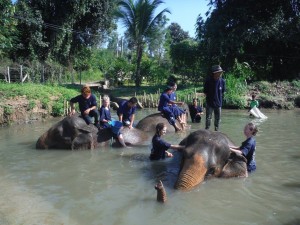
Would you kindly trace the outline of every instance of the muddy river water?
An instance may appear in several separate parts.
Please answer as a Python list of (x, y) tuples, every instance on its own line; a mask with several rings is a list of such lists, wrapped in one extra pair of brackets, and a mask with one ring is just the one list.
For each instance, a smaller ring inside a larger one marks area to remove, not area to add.
[[(53, 150), (35, 150), (35, 143), (40, 135), (60, 119), (52, 119), (45, 122), (37, 122), (0, 128), (0, 224), (14, 224), (30, 225), (34, 224), (97, 225), (120, 225), (125, 224), (132, 225), (165, 224), (180, 225), (184, 224), (193, 225), (203, 224), (207, 225), (226, 224), (230, 225), (293, 224), (300, 224), (300, 217), (300, 109), (287, 111), (261, 110), (269, 118), (262, 121), (249, 118), (247, 112), (235, 110), (222, 110), (221, 131), (227, 134), (238, 146), (245, 138), (243, 134), (243, 127), (247, 122), (252, 121), (258, 125), (260, 130), (256, 137), (257, 143), (256, 162), (258, 170), (245, 179), (213, 179), (203, 183), (190, 192), (175, 191), (172, 187), (177, 177), (179, 164), (177, 154), (174, 158), (158, 162), (150, 162), (148, 158), (150, 151), (149, 145), (135, 147), (128, 149), (118, 149), (109, 147), (87, 151)], [(168, 195), (168, 201), (164, 205), (156, 202), (156, 192), (153, 185), (160, 179), (164, 181)], [(177, 143), (190, 132), (175, 134), (168, 133), (164, 138), (169, 142)], [(137, 120), (155, 112), (154, 110), (138, 110)], [(192, 124), (191, 131), (204, 127), (204, 122), (200, 124)]]

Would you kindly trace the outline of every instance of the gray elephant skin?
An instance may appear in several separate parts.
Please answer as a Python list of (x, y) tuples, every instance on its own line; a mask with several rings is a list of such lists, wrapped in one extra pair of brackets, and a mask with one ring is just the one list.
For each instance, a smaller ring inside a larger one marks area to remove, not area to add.
[[(137, 123), (136, 128), (146, 132), (150, 132), (155, 133), (156, 129), (156, 125), (159, 123), (164, 123), (167, 127), (168, 132), (175, 132), (175, 128), (170, 124), (169, 123), (167, 119), (160, 114), (162, 113), (157, 113), (149, 115), (148, 116), (142, 119)], [(181, 127), (180, 123), (176, 120), (176, 124), (180, 127)]]
[[(93, 149), (98, 147), (103, 146), (109, 145), (113, 136), (113, 135), (110, 129), (104, 129), (98, 130), (93, 124), (87, 125), (83, 119), (76, 114), (70, 117), (66, 117), (62, 120), (55, 124), (39, 138), (36, 144), (36, 148), (39, 149)], [(138, 145), (142, 144), (149, 139), (148, 134), (140, 130), (134, 128), (130, 129), (124, 126), (121, 131), (123, 135), (125, 143), (129, 145)], [(115, 144), (116, 147), (121, 145)]]
[(180, 142), (180, 145), (186, 145), (182, 153), (182, 159), (180, 172), (177, 180), (175, 184), (175, 189), (187, 191), (193, 189), (195, 186), (200, 184), (204, 179), (214, 177), (228, 178), (235, 177), (247, 177), (248, 175), (247, 171), (246, 158), (241, 155), (231, 152), (228, 145), (234, 145), (230, 139), (224, 134), (220, 132), (214, 132), (207, 130), (200, 130), (193, 132)]

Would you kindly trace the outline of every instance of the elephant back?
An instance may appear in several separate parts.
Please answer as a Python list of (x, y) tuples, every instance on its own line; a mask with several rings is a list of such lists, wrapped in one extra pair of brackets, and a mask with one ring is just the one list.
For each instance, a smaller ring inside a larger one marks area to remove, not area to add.
[(148, 115), (148, 116), (139, 121), (137, 125), (136, 124), (136, 128), (141, 130), (145, 132), (150, 132), (155, 133), (156, 129), (156, 125), (159, 123), (163, 123), (167, 126), (167, 130), (170, 132), (175, 132), (175, 128), (171, 125), (169, 123), (167, 119), (160, 114), (162, 113), (156, 113), (154, 114)]

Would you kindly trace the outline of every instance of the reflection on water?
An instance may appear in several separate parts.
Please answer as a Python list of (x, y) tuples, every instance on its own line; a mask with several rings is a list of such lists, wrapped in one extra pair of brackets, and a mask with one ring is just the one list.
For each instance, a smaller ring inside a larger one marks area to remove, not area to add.
[[(173, 190), (179, 169), (180, 155), (175, 153), (175, 158), (151, 163), (148, 158), (150, 151), (149, 146), (141, 146), (130, 149), (115, 149), (110, 147), (87, 151), (35, 150), (35, 143), (39, 136), (51, 126), (58, 119), (46, 122), (0, 128), (0, 180), (1, 184), (0, 199), (0, 224), (111, 224), (246, 224), (299, 224), (300, 218), (300, 183), (299, 176), (300, 154), (299, 148), (300, 144), (299, 136), (300, 130), (300, 110), (282, 111), (262, 110), (269, 118), (264, 121), (250, 119), (246, 111), (222, 110), (221, 131), (227, 134), (238, 146), (244, 139), (242, 131), (245, 124), (251, 120), (259, 125), (260, 130), (257, 136), (257, 171), (245, 179), (231, 179), (227, 180), (217, 179), (210, 180), (197, 187), (192, 191), (185, 193)], [(168, 202), (164, 205), (156, 203), (156, 193), (154, 186), (157, 180), (162, 180), (166, 187), (168, 195)], [(189, 133), (184, 133), (177, 134), (166, 134), (165, 139), (172, 143), (177, 143)], [(137, 120), (153, 112), (151, 109), (138, 112)], [(204, 127), (204, 122), (200, 124), (192, 124), (191, 132)]]

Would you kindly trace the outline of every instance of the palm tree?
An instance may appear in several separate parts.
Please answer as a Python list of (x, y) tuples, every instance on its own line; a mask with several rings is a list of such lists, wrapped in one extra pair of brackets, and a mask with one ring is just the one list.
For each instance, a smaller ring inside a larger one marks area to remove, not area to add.
[(123, 0), (118, 3), (117, 19), (120, 19), (124, 26), (127, 30), (127, 32), (132, 40), (136, 51), (136, 60), (135, 83), (138, 88), (142, 82), (140, 71), (140, 66), (145, 43), (147, 39), (155, 38), (154, 35), (159, 25), (159, 23), (165, 13), (171, 13), (167, 8), (155, 15), (155, 11), (158, 6), (165, 2), (161, 0), (136, 0), (134, 3), (134, 0)]

